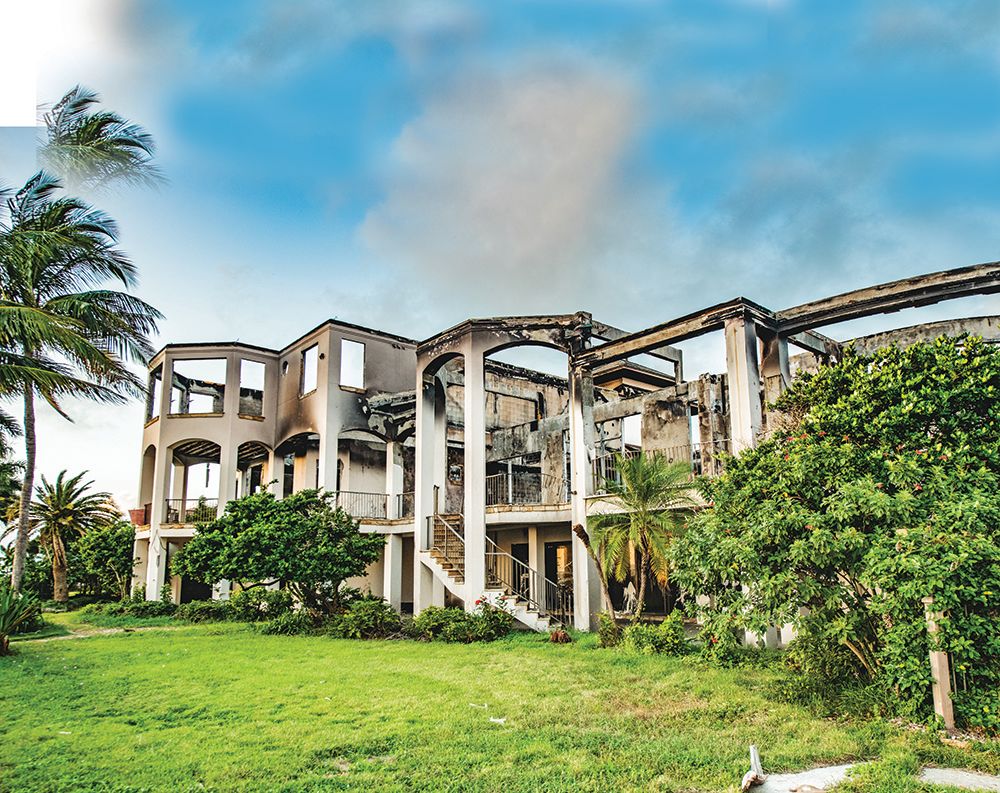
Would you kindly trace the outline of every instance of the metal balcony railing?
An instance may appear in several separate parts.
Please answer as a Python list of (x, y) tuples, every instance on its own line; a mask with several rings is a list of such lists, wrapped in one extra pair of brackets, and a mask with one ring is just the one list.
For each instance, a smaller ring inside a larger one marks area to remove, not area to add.
[(493, 474), (486, 477), (486, 506), (503, 505), (536, 505), (569, 503), (568, 483), (562, 478), (536, 472), (515, 471)]
[(415, 494), (412, 492), (405, 492), (396, 495), (396, 518), (412, 518), (415, 513)]
[[(686, 444), (645, 452), (646, 454), (663, 457), (672, 462), (684, 462), (691, 466), (692, 474), (713, 477), (720, 475), (723, 467), (721, 456), (730, 452), (730, 439), (721, 439), (711, 442)], [(643, 452), (637, 450), (627, 450), (623, 452), (612, 452), (600, 455), (592, 463), (595, 493), (605, 492), (604, 483), (608, 481), (620, 482), (620, 478), (616, 467), (618, 458), (629, 459)]]
[(352, 517), (358, 519), (386, 519), (388, 514), (388, 495), (383, 493), (376, 493), (349, 491), (337, 491), (334, 495), (334, 504), (342, 509)]
[(165, 499), (164, 523), (171, 524), (181, 524), (185, 525), (213, 521), (218, 515), (218, 499), (198, 498), (200, 499)]

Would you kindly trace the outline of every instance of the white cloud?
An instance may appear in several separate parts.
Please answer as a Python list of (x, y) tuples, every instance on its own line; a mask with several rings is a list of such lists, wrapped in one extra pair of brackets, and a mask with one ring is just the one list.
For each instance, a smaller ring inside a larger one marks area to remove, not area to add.
[(640, 114), (637, 92), (625, 76), (569, 60), (532, 62), (507, 71), (468, 74), (446, 90), (430, 98), (423, 112), (402, 131), (395, 143), (386, 176), (385, 199), (368, 213), (361, 230), (362, 239), (382, 259), (395, 264), (403, 280), (417, 284), (432, 279), (452, 295), (470, 296), (474, 284), (481, 295), (477, 305), (502, 310), (526, 310), (582, 298), (600, 248), (606, 214), (620, 192), (619, 167), (636, 130)]

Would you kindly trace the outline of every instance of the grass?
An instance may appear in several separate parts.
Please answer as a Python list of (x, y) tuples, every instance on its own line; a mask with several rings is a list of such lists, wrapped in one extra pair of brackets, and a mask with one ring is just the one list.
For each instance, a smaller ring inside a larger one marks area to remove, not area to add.
[(903, 732), (881, 722), (851, 723), (816, 718), (803, 708), (773, 700), (773, 669), (721, 670), (701, 665), (695, 658), (637, 657), (596, 649), (592, 635), (566, 646), (548, 644), (545, 636), (521, 635), (490, 645), (465, 646), (408, 642), (361, 642), (315, 637), (264, 636), (243, 625), (219, 624), (155, 629), (53, 642), (21, 642), (16, 655), (0, 661), (0, 791), (206, 791), (449, 790), (459, 791), (600, 790), (735, 791), (748, 764), (747, 745), (756, 742), (770, 771), (799, 770), (817, 765), (881, 757), (882, 780), (853, 782), (850, 791), (925, 791), (910, 774), (917, 760), (1000, 770), (996, 745), (961, 751), (941, 746), (931, 735)]

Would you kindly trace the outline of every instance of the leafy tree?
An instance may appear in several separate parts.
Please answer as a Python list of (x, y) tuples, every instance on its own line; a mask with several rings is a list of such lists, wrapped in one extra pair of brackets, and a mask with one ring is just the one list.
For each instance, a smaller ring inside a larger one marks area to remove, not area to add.
[(360, 533), (357, 522), (333, 504), (333, 495), (315, 490), (302, 490), (278, 501), (270, 492), (262, 492), (228, 502), (224, 514), (212, 522), (200, 525), (197, 534), (183, 546), (173, 560), (172, 572), (210, 584), (226, 578), (245, 586), (281, 581), (308, 609), (329, 614), (339, 610), (339, 588), (345, 579), (363, 574), (368, 565), (379, 559), (384, 540), (381, 535)]
[[(696, 503), (691, 477), (691, 467), (685, 463), (670, 462), (660, 455), (641, 453), (631, 457), (615, 456), (615, 475), (604, 482), (605, 495), (602, 500), (615, 507), (616, 511), (592, 516), (588, 519), (588, 531), (592, 543), (598, 547), (603, 576), (625, 581), (632, 577), (638, 577), (638, 602), (636, 616), (640, 617), (644, 609), (649, 571), (665, 586), (669, 580), (670, 546)], [(633, 559), (638, 554), (638, 565)]]
[(86, 472), (67, 478), (66, 471), (61, 471), (53, 484), (42, 475), (40, 484), (36, 489), (36, 498), (32, 505), (31, 526), (38, 534), (40, 544), (51, 561), (53, 581), (53, 599), (58, 602), (68, 601), (68, 570), (66, 545), (71, 539), (120, 521), (120, 513), (107, 492), (89, 492), (93, 481), (83, 481)]
[(945, 613), (938, 645), (949, 652), (964, 678), (955, 704), (969, 723), (1000, 725), (1000, 541), (1000, 351), (976, 338), (962, 337), (881, 350), (869, 357), (848, 352), (840, 363), (798, 378), (776, 404), (785, 415), (786, 429), (729, 462), (722, 476), (703, 485), (710, 507), (694, 520), (675, 547), (677, 577), (685, 591), (712, 596), (706, 613), (711, 641), (726, 644), (728, 629), (749, 629), (762, 634), (768, 626), (790, 622), (816, 646), (842, 646), (849, 650), (858, 674), (890, 689), (901, 710), (925, 711), (929, 704), (928, 640), (922, 598), (934, 597), (934, 608)]
[(121, 599), (127, 598), (135, 561), (134, 552), (135, 529), (128, 521), (118, 520), (114, 522), (96, 526), (82, 534), (73, 545), (77, 561), (76, 570), (70, 573), (87, 582), (95, 594), (112, 594)]

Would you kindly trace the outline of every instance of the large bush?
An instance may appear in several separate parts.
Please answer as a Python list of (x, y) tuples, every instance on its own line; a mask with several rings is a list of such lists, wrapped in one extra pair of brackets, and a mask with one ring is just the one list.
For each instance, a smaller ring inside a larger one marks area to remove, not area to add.
[(333, 495), (314, 490), (303, 490), (279, 500), (266, 491), (228, 502), (224, 514), (211, 522), (199, 525), (197, 534), (181, 548), (172, 563), (172, 572), (209, 583), (225, 579), (240, 583), (282, 582), (305, 608), (315, 613), (332, 614), (342, 609), (339, 598), (341, 584), (348, 578), (364, 574), (368, 565), (380, 558), (385, 537), (377, 534), (361, 534), (357, 523), (344, 511), (333, 506)]
[(975, 338), (939, 339), (934, 342), (882, 350), (869, 357), (847, 353), (841, 363), (798, 378), (776, 406), (784, 415), (784, 428), (728, 463), (723, 476), (702, 485), (709, 505), (674, 547), (678, 581), (688, 593), (712, 596), (705, 609), (707, 644), (729, 645), (733, 629), (750, 629), (762, 636), (768, 626), (791, 622), (819, 648), (832, 643), (849, 651), (854, 674), (886, 688), (900, 713), (921, 716), (930, 712), (929, 641), (921, 599), (933, 596), (935, 609), (944, 612), (937, 647), (950, 653), (961, 676), (955, 697), (958, 714), (967, 724), (993, 726), (1000, 703), (1000, 369), (1000, 351)]
[(117, 521), (113, 523), (95, 526), (89, 529), (71, 543), (73, 553), (69, 562), (69, 572), (71, 579), (91, 593), (120, 598), (126, 598), (135, 563), (134, 550), (135, 527), (127, 521)]

